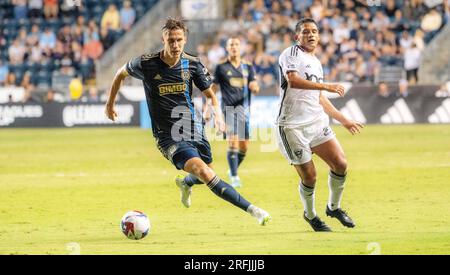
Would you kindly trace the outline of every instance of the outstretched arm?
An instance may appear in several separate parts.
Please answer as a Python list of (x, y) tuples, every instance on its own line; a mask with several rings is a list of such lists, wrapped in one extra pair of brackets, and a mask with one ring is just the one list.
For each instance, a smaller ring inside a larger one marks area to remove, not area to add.
[(108, 100), (107, 100), (105, 108), (105, 113), (108, 118), (113, 121), (114, 121), (117, 116), (117, 114), (114, 108), (115, 99), (124, 79), (129, 75), (126, 69), (126, 64), (119, 69), (114, 77), (112, 85), (110, 89)]
[(363, 126), (362, 124), (356, 121), (351, 120), (345, 117), (340, 111), (335, 108), (328, 98), (321, 93), (320, 98), (320, 103), (323, 107), (326, 114), (327, 114), (338, 121), (353, 135), (359, 133)]
[(321, 83), (307, 80), (300, 77), (297, 71), (291, 71), (286, 73), (288, 83), (290, 87), (295, 89), (314, 90), (324, 90), (328, 91), (332, 93), (336, 93), (343, 97), (344, 94), (344, 88), (342, 85), (338, 84)]

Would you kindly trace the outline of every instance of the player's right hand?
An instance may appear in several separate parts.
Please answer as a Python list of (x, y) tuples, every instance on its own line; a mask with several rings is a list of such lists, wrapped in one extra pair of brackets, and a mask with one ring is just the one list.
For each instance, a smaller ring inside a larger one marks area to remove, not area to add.
[(343, 86), (339, 84), (327, 84), (326, 86), (326, 90), (332, 93), (336, 93), (340, 95), (342, 97), (344, 96), (345, 90)]
[(105, 109), (105, 113), (106, 115), (110, 120), (115, 121), (115, 118), (118, 116), (114, 108), (114, 105), (112, 104), (106, 104)]

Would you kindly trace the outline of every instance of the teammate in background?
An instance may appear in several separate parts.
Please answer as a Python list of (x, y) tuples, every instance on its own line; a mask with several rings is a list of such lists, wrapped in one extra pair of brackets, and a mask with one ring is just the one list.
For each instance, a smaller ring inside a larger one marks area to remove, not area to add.
[(227, 154), (227, 158), (229, 166), (229, 176), (232, 186), (236, 188), (243, 186), (238, 175), (238, 168), (245, 158), (248, 148), (250, 127), (249, 122), (251, 98), (251, 93), (255, 94), (259, 93), (260, 88), (256, 80), (253, 66), (248, 62), (241, 59), (241, 53), (240, 40), (234, 37), (227, 40), (226, 48), (228, 55), (227, 59), (216, 67), (212, 88), (214, 92), (218, 92), (219, 86), (222, 94), (222, 108), (227, 126), (225, 135), (228, 141), (229, 146)]
[(131, 60), (118, 70), (114, 78), (105, 111), (108, 118), (114, 120), (117, 115), (114, 109), (114, 104), (117, 93), (125, 77), (131, 76), (143, 81), (144, 88), (152, 123), (152, 129), (158, 148), (167, 159), (179, 170), (183, 170), (191, 174), (184, 178), (176, 177), (176, 183), (181, 192), (181, 201), (186, 208), (191, 206), (191, 189), (193, 185), (205, 183), (216, 195), (249, 213), (258, 220), (261, 225), (265, 225), (271, 218), (267, 212), (253, 205), (245, 199), (231, 186), (219, 178), (212, 169), (212, 158), (210, 144), (206, 139), (202, 121), (197, 118), (191, 98), (192, 94), (193, 82), (202, 91), (203, 95), (210, 99), (214, 108), (215, 122), (215, 127), (221, 131), (225, 130), (223, 118), (214, 93), (211, 89), (211, 77), (198, 58), (184, 52), (184, 48), (187, 38), (187, 28), (182, 20), (168, 19), (163, 27), (162, 38), (164, 46), (163, 50), (154, 54), (140, 56)]
[(358, 133), (363, 126), (359, 123), (348, 119), (342, 113), (338, 111), (321, 91), (327, 91), (344, 96), (344, 87), (337, 84), (323, 84), (323, 72), (321, 63), (315, 55), (315, 50), (319, 41), (319, 35), (318, 24), (312, 19), (307, 18), (299, 21), (296, 26), (296, 45), (290, 47), (283, 51), (279, 58), (281, 81), (280, 107), (277, 122), (277, 133), (279, 146), (282, 153), (295, 168), (301, 179), (299, 186), (300, 197), (304, 208), (304, 218), (315, 231), (332, 231), (318, 216), (315, 209), (314, 192), (316, 181), (316, 171), (312, 157), (312, 153), (316, 154), (330, 166), (328, 181), (329, 191), (330, 192), (326, 211), (327, 216), (337, 218), (345, 227), (354, 227), (355, 225), (351, 218), (340, 207), (347, 171), (347, 162), (342, 148), (329, 125), (329, 119), (328, 115), (340, 122), (352, 135)]

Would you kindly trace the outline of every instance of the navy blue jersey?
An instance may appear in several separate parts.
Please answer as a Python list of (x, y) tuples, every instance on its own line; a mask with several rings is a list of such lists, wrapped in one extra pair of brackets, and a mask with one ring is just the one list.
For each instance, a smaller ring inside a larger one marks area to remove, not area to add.
[(142, 55), (129, 61), (125, 67), (130, 76), (134, 77), (143, 81), (148, 106), (152, 124), (152, 130), (155, 137), (171, 135), (172, 128), (175, 123), (187, 125), (192, 129), (192, 133), (202, 133), (202, 118), (196, 115), (192, 98), (193, 82), (200, 91), (204, 91), (211, 87), (211, 78), (209, 73), (197, 57), (182, 52), (180, 60), (177, 64), (171, 67), (160, 59), (160, 53), (148, 55)]
[(214, 76), (214, 83), (219, 85), (222, 95), (222, 110), (227, 106), (233, 106), (235, 107), (241, 105), (245, 107), (250, 107), (250, 100), (251, 96), (248, 87), (248, 83), (255, 80), (255, 74), (253, 66), (249, 63), (243, 60), (238, 68), (234, 67), (229, 60), (226, 61), (217, 65)]

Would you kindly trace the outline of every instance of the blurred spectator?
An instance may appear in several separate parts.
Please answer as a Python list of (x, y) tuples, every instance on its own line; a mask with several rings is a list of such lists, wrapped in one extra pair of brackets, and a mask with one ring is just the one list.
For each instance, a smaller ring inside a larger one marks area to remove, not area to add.
[(9, 72), (6, 79), (5, 85), (6, 87), (11, 86), (15, 86), (17, 85), (16, 80), (16, 76), (13, 72)]
[(407, 49), (411, 47), (414, 41), (413, 38), (408, 31), (407, 32), (406, 30), (402, 32), (402, 35), (400, 39), (399, 43), (403, 50)]
[(285, 50), (282, 48), (283, 44), (279, 34), (277, 33), (272, 33), (268, 39), (267, 38), (265, 46), (266, 52), (267, 54), (275, 56), (279, 56), (280, 55), (282, 50)]
[(69, 53), (73, 39), (71, 29), (72, 28), (68, 25), (64, 25), (60, 30), (58, 33), (57, 39), (61, 42), (65, 53)]
[(47, 92), (46, 96), (45, 103), (51, 103), (55, 102), (55, 91), (53, 89), (49, 89)]
[(31, 94), (34, 90), (34, 83), (32, 81), (31, 74), (28, 70), (24, 75), (20, 86), (24, 88), (26, 90), (24, 91), (29, 91)]
[(110, 31), (107, 27), (102, 27), (100, 33), (100, 40), (103, 45), (105, 51), (111, 47), (114, 43), (115, 37), (114, 33)]
[(28, 10), (27, 5), (27, 1), (25, 0), (12, 0), (12, 3), (14, 7), (14, 16), (16, 20), (21, 20), (27, 18)]
[(259, 51), (256, 55), (254, 60), (255, 70), (257, 74), (258, 75), (262, 77), (258, 80), (260, 80), (260, 84), (262, 88), (266, 88), (271, 86), (275, 84), (277, 79), (276, 78), (276, 74), (274, 69), (274, 65), (277, 61), (277, 57), (274, 57), (266, 54), (261, 51)]
[(60, 3), (60, 8), (59, 12), (61, 16), (69, 17), (74, 16), (78, 16), (78, 10), (81, 9), (84, 1), (77, 1), (77, 3), (75, 3), (75, 0), (71, 0), (72, 2), (65, 0)]
[(417, 29), (415, 33), (414, 38), (413, 37), (414, 42), (418, 49), (423, 50), (425, 48), (424, 33), (421, 29)]
[(9, 61), (11, 65), (15, 65), (23, 63), (26, 52), (26, 47), (20, 43), (19, 39), (15, 39), (10, 47), (9, 47), (8, 51), (9, 57)]
[(408, 81), (405, 79), (401, 79), (400, 81), (399, 79), (398, 89), (399, 89), (396, 95), (397, 97), (401, 97), (406, 98), (409, 94), (408, 85)]
[(22, 102), (26, 104), (39, 103), (39, 100), (37, 100), (32, 90), (25, 90), (24, 95), (22, 101)]
[(424, 16), (421, 22), (421, 28), (424, 32), (425, 30), (425, 35), (424, 39), (427, 44), (434, 36), (440, 28), (442, 25), (443, 19), (441, 14), (434, 9), (432, 9)]
[(83, 55), (85, 55), (93, 60), (97, 60), (103, 53), (103, 45), (99, 42), (101, 41), (92, 38), (92, 37), (93, 36), (89, 37), (89, 42), (85, 43), (83, 47)]
[(7, 79), (8, 74), (9, 72), (9, 68), (7, 64), (5, 63), (0, 59), (0, 86), (5, 86)]
[(29, 60), (35, 63), (40, 63), (40, 62), (42, 58), (43, 52), (41, 48), (35, 45), (36, 46), (31, 46), (31, 51), (29, 56)]
[(120, 15), (115, 4), (110, 4), (105, 12), (102, 17), (101, 22), (101, 27), (107, 27), (115, 31), (119, 30), (120, 26)]
[(41, 18), (43, 13), (42, 14), (43, 5), (43, 1), (41, 0), (28, 0), (28, 6), (29, 12), (28, 14), (30, 18)]
[(226, 53), (223, 47), (217, 42), (213, 44), (208, 52), (208, 59), (214, 67), (215, 66), (220, 62), (220, 60), (226, 56)]
[(34, 47), (38, 45), (41, 33), (40, 32), (39, 26), (37, 24), (33, 24), (30, 31), (27, 36), (26, 41), (27, 46)]
[(420, 64), (421, 56), (421, 50), (417, 47), (415, 43), (413, 43), (411, 47), (405, 50), (404, 57), (404, 67), (406, 71), (407, 77), (407, 79), (409, 83), (414, 84), (418, 81), (418, 69)]
[(39, 41), (39, 45), (43, 50), (45, 52), (51, 52), (51, 50), (55, 48), (56, 44), (56, 36), (53, 31), (50, 27), (46, 27), (44, 31), (41, 35)]
[(367, 80), (367, 65), (362, 56), (360, 54), (357, 58), (355, 63), (351, 66), (354, 74), (353, 78), (353, 82), (363, 82)]
[(322, 1), (318, 0), (315, 0), (311, 7), (309, 8), (313, 19), (317, 22), (321, 20), (323, 15), (325, 11), (323, 4), (322, 6)]
[(58, 16), (59, 11), (58, 0), (44, 0), (44, 14), (45, 18), (49, 19), (53, 18), (57, 18)]
[(378, 85), (378, 96), (382, 97), (383, 98), (387, 98), (391, 96), (391, 93), (388, 86), (385, 82), (380, 82)]
[(127, 0), (125, 0), (123, 4), (123, 6), (120, 11), (120, 25), (122, 30), (128, 31), (131, 27), (135, 21), (136, 17), (136, 12), (133, 7), (132, 9), (131, 1)]
[[(89, 27), (85, 28), (83, 36), (83, 42), (84, 44), (89, 42), (90, 39), (100, 40), (100, 37), (98, 28), (97, 24), (94, 19), (93, 19), (89, 21), (88, 26)], [(105, 27), (106, 29), (110, 29), (106, 26)]]
[(93, 86), (93, 85), (89, 87), (88, 94), (87, 96), (83, 96), (81, 100), (83, 102), (94, 103), (98, 103), (101, 101), (96, 86)]
[(446, 83), (445, 83), (440, 86), (439, 90), (435, 92), (435, 96), (438, 97), (450, 97), (450, 82)]

